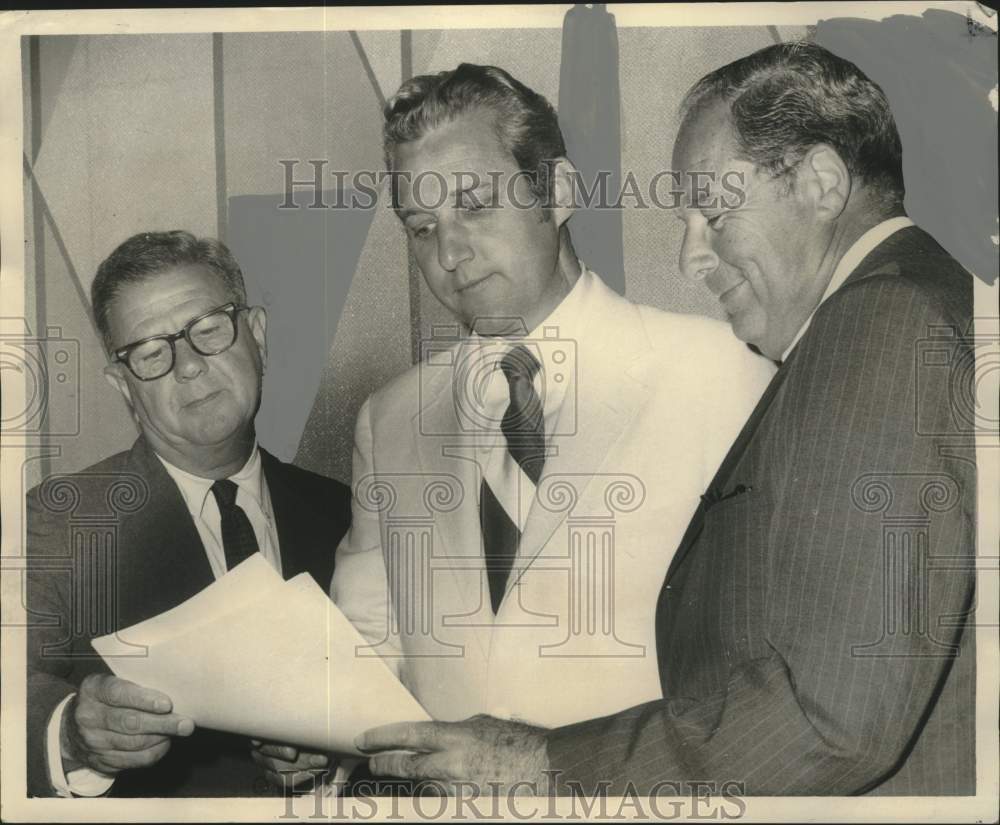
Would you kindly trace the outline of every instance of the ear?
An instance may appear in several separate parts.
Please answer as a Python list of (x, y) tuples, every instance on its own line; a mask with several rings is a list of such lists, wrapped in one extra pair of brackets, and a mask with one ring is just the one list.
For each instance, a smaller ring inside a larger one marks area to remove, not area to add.
[(266, 368), (267, 354), (266, 331), (267, 322), (266, 311), (263, 307), (256, 306), (250, 308), (248, 312), (248, 324), (252, 335), (256, 343), (261, 360), (262, 368)]
[(120, 392), (131, 409), (134, 409), (130, 388), (127, 380), (122, 371), (127, 368), (117, 362), (106, 365), (103, 369), (103, 373), (107, 382), (119, 392)]
[(562, 157), (555, 160), (551, 168), (552, 182), (552, 198), (551, 213), (555, 219), (557, 227), (561, 227), (575, 211), (575, 195), (579, 174), (569, 158)]
[(796, 174), (801, 193), (806, 197), (813, 207), (817, 216), (823, 221), (833, 221), (840, 217), (849, 199), (852, 188), (851, 175), (839, 153), (832, 147), (827, 144), (818, 144), (810, 149), (800, 163)]

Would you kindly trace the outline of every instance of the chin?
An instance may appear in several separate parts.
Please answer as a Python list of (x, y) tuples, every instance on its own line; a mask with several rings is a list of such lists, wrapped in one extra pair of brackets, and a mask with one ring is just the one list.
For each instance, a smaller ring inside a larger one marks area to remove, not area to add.
[(728, 319), (735, 336), (746, 343), (760, 347), (765, 337), (765, 331), (762, 324), (754, 317), (753, 313), (743, 313), (731, 314)]
[(191, 442), (207, 447), (222, 445), (229, 441), (235, 441), (240, 440), (247, 428), (244, 424), (233, 419), (221, 417), (206, 423), (191, 434)]

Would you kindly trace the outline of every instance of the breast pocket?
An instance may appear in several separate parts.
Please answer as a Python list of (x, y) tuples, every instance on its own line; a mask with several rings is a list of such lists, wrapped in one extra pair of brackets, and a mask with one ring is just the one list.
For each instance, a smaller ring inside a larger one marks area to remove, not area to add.
[(702, 530), (697, 543), (702, 544), (701, 554), (713, 556), (717, 565), (723, 557), (744, 556), (746, 548), (758, 542), (766, 515), (766, 495), (758, 486), (747, 483), (736, 483), (726, 487), (726, 491), (708, 503), (703, 518)]
[[(745, 613), (754, 614), (764, 607), (762, 596), (766, 584), (770, 518), (773, 511), (771, 496), (760, 486), (746, 484), (746, 490), (714, 503), (705, 515), (702, 530), (692, 554), (697, 577), (719, 601), (716, 620), (723, 614), (742, 624), (737, 617)], [(754, 618), (748, 615), (744, 618), (752, 623)]]

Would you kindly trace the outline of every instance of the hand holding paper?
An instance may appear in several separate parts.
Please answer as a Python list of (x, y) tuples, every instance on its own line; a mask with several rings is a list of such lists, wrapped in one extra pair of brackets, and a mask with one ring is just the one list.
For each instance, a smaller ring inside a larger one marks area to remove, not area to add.
[(63, 761), (63, 770), (67, 773), (79, 767), (86, 767), (111, 777), (124, 769), (150, 766), (160, 760), (169, 750), (171, 736), (188, 736), (195, 729), (192, 721), (173, 713), (170, 699), (161, 693), (106, 674), (90, 674), (83, 681), (78, 692), (63, 715), (60, 733), (60, 748)]
[(264, 769), (270, 781), (277, 786), (304, 789), (315, 779), (315, 771), (328, 772), (337, 766), (336, 758), (331, 765), (331, 757), (326, 754), (313, 753), (298, 749), (293, 746), (261, 742), (257, 740), (252, 740), (251, 758)]
[(258, 553), (213, 584), (179, 606), (150, 620), (93, 641), (94, 647), (118, 676), (161, 691), (171, 697), (175, 713), (192, 718), (197, 725), (301, 747), (307, 751), (359, 754), (353, 742), (358, 734), (372, 727), (392, 722), (429, 720), (429, 716), (307, 573), (285, 582)]

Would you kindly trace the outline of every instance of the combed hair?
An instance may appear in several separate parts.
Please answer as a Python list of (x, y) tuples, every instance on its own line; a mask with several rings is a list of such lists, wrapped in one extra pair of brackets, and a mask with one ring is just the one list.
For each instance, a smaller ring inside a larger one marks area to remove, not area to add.
[(110, 336), (109, 317), (111, 306), (122, 288), (129, 284), (145, 282), (170, 269), (185, 266), (199, 266), (219, 276), (232, 300), (241, 304), (246, 303), (246, 292), (242, 273), (239, 264), (226, 246), (214, 238), (198, 238), (185, 230), (161, 232), (144, 232), (132, 236), (118, 246), (100, 265), (91, 286), (91, 302), (95, 320), (107, 350), (111, 352), (114, 346)]
[(811, 147), (823, 142), (835, 148), (851, 173), (893, 205), (902, 202), (905, 193), (902, 169), (902, 148), (886, 94), (855, 65), (814, 43), (798, 42), (770, 46), (713, 71), (697, 82), (681, 102), (684, 116), (720, 100), (729, 103), (733, 127), (746, 159), (777, 177), (791, 172)]
[(393, 97), (387, 101), (384, 111), (383, 145), (387, 169), (394, 170), (394, 149), (399, 145), (420, 139), (432, 130), (464, 114), (484, 110), (493, 114), (496, 134), (500, 143), (514, 158), (520, 170), (528, 174), (534, 195), (548, 204), (552, 186), (551, 163), (567, 154), (556, 111), (546, 99), (515, 79), (506, 71), (497, 67), (462, 63), (456, 69), (431, 75), (417, 76), (405, 82)]

